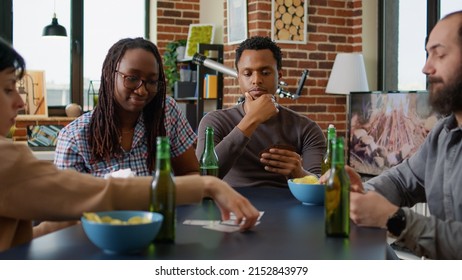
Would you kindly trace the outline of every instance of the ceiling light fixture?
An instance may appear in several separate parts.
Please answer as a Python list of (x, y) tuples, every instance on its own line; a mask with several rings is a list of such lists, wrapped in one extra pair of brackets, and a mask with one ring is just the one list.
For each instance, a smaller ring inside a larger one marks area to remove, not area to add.
[(43, 31), (42, 36), (62, 36), (66, 37), (67, 36), (67, 32), (64, 26), (60, 25), (56, 16), (55, 3), (57, 2), (54, 2), (54, 12), (51, 24), (44, 27)]

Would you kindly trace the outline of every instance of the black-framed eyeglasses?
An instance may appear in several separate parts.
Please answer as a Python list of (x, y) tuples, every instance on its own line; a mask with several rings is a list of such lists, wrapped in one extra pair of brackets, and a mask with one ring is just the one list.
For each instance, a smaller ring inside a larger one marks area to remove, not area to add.
[(144, 83), (146, 90), (151, 93), (155, 93), (157, 91), (158, 87), (162, 82), (163, 81), (157, 80), (143, 80), (139, 77), (134, 75), (128, 75), (116, 70), (115, 72), (119, 74), (123, 77), (123, 83), (124, 87), (130, 90), (135, 90), (141, 87), (143, 83)]

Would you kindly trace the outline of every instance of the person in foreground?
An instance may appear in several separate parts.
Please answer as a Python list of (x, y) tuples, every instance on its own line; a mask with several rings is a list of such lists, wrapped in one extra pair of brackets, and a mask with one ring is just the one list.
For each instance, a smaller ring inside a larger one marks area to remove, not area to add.
[[(81, 174), (74, 170), (58, 170), (52, 163), (37, 160), (26, 145), (15, 143), (5, 137), (14, 124), (18, 111), (24, 107), (24, 103), (16, 87), (16, 82), (24, 75), (25, 65), (23, 58), (8, 44), (0, 38), (0, 252), (13, 246), (30, 241), (37, 232), (33, 232), (32, 220), (66, 221), (79, 219), (83, 212), (121, 209), (148, 210), (149, 206), (152, 177), (139, 177), (123, 179), (117, 178), (101, 179), (88, 174)], [(259, 213), (248, 200), (236, 192), (226, 183), (214, 177), (193, 175), (175, 177), (177, 191), (176, 204), (198, 203), (205, 197), (210, 197), (215, 200), (222, 213), (222, 219), (228, 220), (231, 212), (236, 214), (239, 222), (246, 220), (241, 226), (242, 230), (250, 228), (256, 223)]]
[(85, 114), (61, 130), (58, 139), (55, 157), (55, 163), (59, 169), (71, 168), (81, 172), (89, 173), (99, 177), (123, 169), (129, 168), (138, 176), (148, 176), (153, 174), (156, 154), (156, 136), (168, 136), (170, 140), (172, 169), (175, 175), (199, 174), (199, 165), (194, 153), (194, 144), (196, 140), (196, 136), (188, 122), (174, 100), (166, 95), (166, 85), (161, 56), (156, 46), (151, 42), (142, 38), (125, 38), (115, 43), (109, 50), (102, 66), (101, 84), (98, 95), (98, 101), (94, 110)]
[(195, 156), (200, 157), (204, 148), (205, 138), (205, 129), (208, 125), (214, 128), (214, 140), (219, 162), (219, 176), (234, 187), (247, 186), (270, 186), (287, 187), (287, 179), (302, 177), (311, 174), (320, 175), (322, 157), (325, 150), (325, 139), (321, 129), (314, 121), (276, 103), (275, 98), (279, 80), (282, 76), (282, 55), (280, 49), (269, 37), (256, 37), (247, 39), (241, 43), (236, 51), (235, 66), (238, 72), (238, 79), (240, 90), (245, 96), (245, 102), (227, 109), (210, 112), (201, 120), (198, 130), (198, 143)]
[[(448, 15), (438, 22), (431, 32), (426, 45), (428, 56), (423, 72), (428, 78), (430, 97), (430, 103), (435, 111), (447, 116), (436, 124), (416, 154), (395, 167), (368, 181), (363, 186), (359, 176), (352, 168), (348, 168), (351, 181), (350, 206), (350, 217), (357, 225), (387, 228), (389, 233), (396, 237), (398, 241), (417, 255), (433, 259), (462, 259), (462, 63), (462, 10)], [(419, 202), (426, 202), (431, 213), (429, 217), (415, 213), (408, 208)], [(320, 181), (324, 181), (328, 178), (324, 174)]]

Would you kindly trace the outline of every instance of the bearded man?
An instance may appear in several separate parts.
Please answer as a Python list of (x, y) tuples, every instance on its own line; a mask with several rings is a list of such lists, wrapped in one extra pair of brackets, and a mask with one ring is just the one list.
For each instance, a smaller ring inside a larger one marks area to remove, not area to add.
[[(429, 101), (434, 110), (444, 116), (434, 127), (416, 154), (395, 167), (368, 181), (363, 185), (358, 174), (348, 167), (351, 182), (350, 205), (350, 217), (357, 225), (386, 228), (398, 241), (417, 255), (433, 259), (462, 259), (462, 62), (462, 10), (446, 16), (438, 22), (430, 33), (426, 47), (428, 57), (422, 71), (428, 78), (430, 96)], [(431, 216), (424, 216), (416, 213), (408, 208), (420, 202), (427, 202)], [(325, 181), (327, 176), (323, 176), (320, 181)]]

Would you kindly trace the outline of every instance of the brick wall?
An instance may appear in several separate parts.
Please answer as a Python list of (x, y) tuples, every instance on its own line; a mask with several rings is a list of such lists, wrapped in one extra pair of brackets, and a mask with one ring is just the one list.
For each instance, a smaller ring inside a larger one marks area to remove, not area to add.
[[(308, 4), (307, 35), (307, 44), (292, 44), (278, 43), (283, 51), (283, 80), (289, 85), (286, 89), (291, 92), (295, 92), (302, 69), (308, 69), (310, 73), (300, 98), (296, 100), (280, 99), (278, 102), (316, 121), (325, 131), (329, 123), (334, 123), (341, 134), (346, 132), (346, 97), (327, 94), (325, 94), (325, 87), (337, 52), (362, 52), (362, 0), (305, 0)], [(190, 23), (199, 23), (199, 0), (168, 0), (158, 2), (158, 45), (162, 54), (167, 43), (173, 40), (186, 39)], [(271, 36), (271, 0), (247, 0), (248, 10), (248, 26), (249, 36)], [(240, 95), (236, 78), (225, 77), (224, 86), (224, 107), (233, 106)], [(234, 68), (234, 52), (237, 45), (229, 45), (225, 44), (225, 65)], [(222, 0), (225, 8), (223, 18), (224, 42), (227, 42), (227, 23), (226, 0)]]
[(158, 0), (157, 5), (157, 45), (161, 54), (165, 51), (166, 44), (172, 41), (183, 39), (187, 39), (190, 24), (195, 24), (199, 23), (200, 0)]
[[(334, 123), (341, 134), (346, 130), (346, 97), (340, 96), (325, 94), (325, 87), (337, 52), (362, 52), (362, 0), (304, 0), (308, 2), (307, 44), (279, 44), (283, 51), (283, 79), (288, 85), (287, 90), (295, 92), (302, 69), (308, 69), (310, 73), (300, 98), (296, 100), (280, 99), (278, 102), (316, 121), (325, 131), (329, 123)], [(180, 39), (186, 39), (190, 24), (199, 22), (199, 10), (200, 0), (158, 0), (157, 18), (158, 46), (162, 54), (168, 42)], [(248, 26), (249, 36), (271, 36), (271, 0), (247, 0), (248, 6)], [(240, 95), (236, 78), (225, 77), (224, 86), (224, 107), (233, 106)], [(47, 122), (66, 124), (69, 120), (46, 119), (48, 120), (36, 120), (18, 121), (18, 129), (14, 136), (20, 140), (25, 138), (25, 126), (29, 122), (40, 123)], [(234, 51), (237, 45), (229, 45), (225, 44), (225, 64), (234, 68)], [(222, 0), (225, 8), (223, 18), (224, 42), (227, 42), (227, 23), (226, 0)]]
[[(296, 100), (278, 99), (280, 103), (314, 120), (326, 131), (328, 123), (334, 123), (341, 134), (346, 132), (346, 97), (326, 94), (325, 89), (335, 57), (337, 52), (362, 52), (362, 0), (308, 0), (307, 39), (307, 44), (294, 44), (278, 43), (283, 52), (283, 80), (289, 85), (286, 89), (295, 93), (302, 70), (307, 68), (310, 72), (300, 98)], [(265, 0), (248, 0), (248, 23), (249, 35), (271, 36), (271, 1)], [(236, 79), (225, 77), (224, 102), (226, 107), (234, 104), (240, 95)], [(225, 46), (225, 64), (234, 68), (234, 52), (237, 45)], [(225, 27), (224, 41), (227, 42), (226, 29)], [(223, 24), (226, 26), (226, 17)]]

